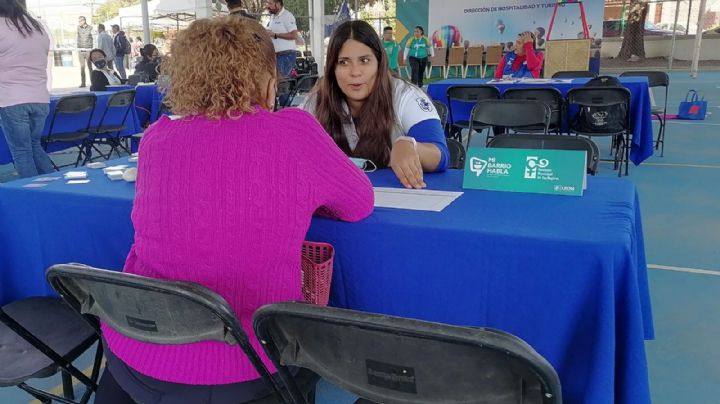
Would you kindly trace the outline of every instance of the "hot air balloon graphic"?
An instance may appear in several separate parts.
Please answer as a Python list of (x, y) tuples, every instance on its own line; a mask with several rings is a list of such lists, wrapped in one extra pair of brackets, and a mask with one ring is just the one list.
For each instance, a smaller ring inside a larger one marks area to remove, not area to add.
[(462, 42), (461, 41), (461, 37), (460, 30), (456, 26), (450, 25), (446, 25), (437, 30), (434, 32), (431, 39), (434, 47), (445, 47), (460, 46)]
[(502, 20), (498, 19), (496, 22), (496, 27), (499, 33), (502, 34), (503, 34), (505, 29), (505, 25)]

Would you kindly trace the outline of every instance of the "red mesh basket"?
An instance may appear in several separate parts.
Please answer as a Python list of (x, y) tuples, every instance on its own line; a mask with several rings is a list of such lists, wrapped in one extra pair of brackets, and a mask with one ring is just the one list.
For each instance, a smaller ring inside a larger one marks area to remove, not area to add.
[(329, 300), (329, 296), (332, 277), (334, 250), (333, 246), (326, 243), (322, 243), (305, 241), (302, 246), (302, 262), (301, 266), (302, 274), (302, 291), (305, 302), (320, 305), (327, 305)]

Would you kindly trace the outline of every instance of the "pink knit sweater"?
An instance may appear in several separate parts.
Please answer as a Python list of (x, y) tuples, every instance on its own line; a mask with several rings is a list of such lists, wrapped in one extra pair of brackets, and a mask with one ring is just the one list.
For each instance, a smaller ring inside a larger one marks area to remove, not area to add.
[[(238, 119), (209, 120), (203, 117), (188, 117), (173, 121), (164, 116), (147, 131), (141, 143), (136, 194), (132, 216), (136, 238), (124, 268), (125, 272), (156, 278), (197, 282), (219, 293), (230, 304), (266, 365), (274, 371), (252, 331), (252, 314), (265, 303), (301, 299), (300, 250), (313, 214), (318, 209), (341, 220), (358, 221), (368, 216), (373, 210), (373, 191), (367, 176), (354, 166), (311, 115), (298, 109), (286, 109), (274, 114), (260, 109), (254, 114), (246, 114)], [(177, 383), (200, 385), (237, 383), (260, 377), (239, 348), (218, 341), (179, 345), (154, 345), (125, 337), (103, 324), (104, 335), (112, 352), (138, 372), (157, 379)]]

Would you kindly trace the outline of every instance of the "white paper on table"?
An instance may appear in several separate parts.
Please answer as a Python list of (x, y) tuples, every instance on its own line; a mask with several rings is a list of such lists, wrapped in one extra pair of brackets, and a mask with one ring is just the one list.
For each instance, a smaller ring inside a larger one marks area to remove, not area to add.
[(67, 180), (86, 179), (87, 177), (87, 172), (85, 171), (69, 171), (64, 174), (64, 178)]
[(74, 180), (70, 180), (65, 183), (67, 184), (86, 184), (90, 182), (90, 180), (88, 179), (78, 179)]
[(440, 212), (456, 199), (463, 194), (463, 192), (457, 192), (396, 188), (374, 187), (374, 191), (375, 201), (374, 206), (379, 207)]

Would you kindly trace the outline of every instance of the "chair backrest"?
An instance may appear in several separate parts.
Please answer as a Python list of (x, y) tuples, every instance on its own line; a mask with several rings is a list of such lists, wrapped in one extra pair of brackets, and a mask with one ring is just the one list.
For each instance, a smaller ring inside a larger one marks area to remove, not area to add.
[(563, 150), (575, 150), (586, 151), (587, 165), (587, 171), (592, 174), (596, 174), (599, 157), (599, 150), (597, 145), (591, 140), (585, 137), (575, 136), (543, 135), (527, 134), (512, 134), (508, 135), (499, 135), (492, 138), (489, 142), (487, 147), (494, 148), (544, 149)]
[(464, 47), (450, 47), (449, 50), (448, 62), (448, 66), (460, 66), (464, 64), (465, 51)]
[[(97, 99), (94, 93), (65, 96), (59, 99), (52, 114), (51, 121), (47, 138), (51, 140), (53, 136), (65, 133), (78, 132), (87, 132), (91, 122)], [(66, 119), (65, 122), (72, 122), (72, 128), (66, 127), (61, 132), (54, 132), (55, 122), (58, 115), (75, 115), (74, 119)]]
[(124, 112), (122, 115), (122, 120), (117, 119), (111, 124), (116, 125), (123, 125), (126, 120), (131, 108), (133, 108), (133, 104), (136, 93), (136, 90), (133, 89), (129, 90), (125, 90), (114, 93), (108, 99), (107, 105), (103, 113), (97, 128), (103, 127), (103, 125), (107, 125), (106, 119), (110, 110), (117, 107), (119, 109), (124, 108)]
[(567, 94), (567, 100), (568, 106), (577, 105), (579, 109), (575, 116), (570, 121), (571, 129), (579, 133), (603, 135), (614, 134), (629, 130), (629, 110), (631, 93), (626, 87), (600, 87), (584, 86), (571, 89)]
[(520, 131), (524, 128), (533, 128), (534, 131), (539, 126), (545, 135), (548, 129), (551, 112), (549, 107), (542, 101), (502, 99), (496, 100), (483, 100), (478, 102), (473, 109), (471, 115), (470, 129), (471, 131), (478, 127), (498, 126)]
[[(294, 91), (296, 80), (291, 78), (286, 78), (278, 81), (277, 85), (276, 98), (276, 109), (283, 108), (287, 106), (293, 91)], [(282, 97), (282, 102), (280, 101)]]
[(486, 48), (486, 65), (495, 65), (499, 64), (502, 58), (503, 54), (503, 45), (493, 45)]
[(450, 86), (447, 91), (448, 102), (456, 101), (463, 102), (475, 102), (486, 99), (498, 99), (500, 96), (500, 92), (497, 87), (490, 85), (457, 85), (455, 86)]
[(449, 160), (448, 168), (455, 169), (464, 169), (465, 165), (466, 156), (466, 152), (465, 148), (460, 141), (452, 138), (446, 138), (447, 145), (449, 150)]
[(513, 87), (507, 89), (503, 94), (503, 99), (527, 100), (543, 102), (551, 109), (550, 126), (558, 128), (562, 125), (563, 107), (563, 97), (561, 92), (555, 88), (551, 87)]
[(437, 66), (441, 67), (446, 65), (447, 54), (448, 48), (444, 47), (439, 47), (434, 50), (434, 55), (430, 57), (430, 66)]
[(98, 269), (79, 264), (64, 264), (51, 266), (45, 274), (49, 283), (71, 307), (95, 325), (96, 321), (88, 316), (98, 318), (123, 335), (140, 341), (163, 345), (184, 344), (202, 341), (218, 341), (230, 344), (238, 344), (269, 386), (278, 392), (277, 387), (256, 352), (250, 344), (247, 336), (229, 304), (220, 296), (206, 287), (195, 283), (161, 280), (125, 273)]
[(628, 72), (624, 72), (620, 74), (620, 77), (646, 77), (648, 80), (649, 87), (669, 87), (669, 76), (666, 72), (660, 71), (630, 71)]
[(369, 400), (376, 402), (428, 404), (441, 402), (447, 404), (479, 402), (496, 403), (561, 403), (560, 381), (552, 366), (526, 343), (510, 334), (493, 329), (461, 327), (369, 313), (289, 302), (264, 306), (255, 313), (253, 320), (255, 332), (278, 369), (280, 375), (298, 404), (305, 402), (298, 392), (295, 382), (285, 366), (298, 366), (312, 370), (331, 383)]
[(310, 92), (316, 84), (318, 80), (318, 75), (308, 75), (302, 77), (298, 79), (294, 87), (293, 91), (294, 95)]
[(439, 115), (443, 129), (445, 129), (447, 124), (448, 114), (448, 109), (446, 105), (439, 101), (433, 99), (432, 103)]
[(307, 75), (298, 78), (295, 84), (292, 89), (290, 94), (284, 106), (291, 106), (295, 97), (299, 94), (304, 94), (308, 93), (313, 89), (316, 84), (318, 80), (318, 75)]
[(567, 78), (592, 78), (597, 77), (597, 73), (590, 71), (558, 71), (552, 75), (552, 78), (558, 78), (562, 79)]
[(587, 87), (621, 87), (622, 85), (620, 81), (617, 77), (604, 75), (602, 76), (598, 76), (588, 81), (585, 85)]
[(489, 85), (458, 85), (456, 86), (451, 86), (447, 89), (448, 107), (448, 121), (451, 125), (455, 123), (452, 106), (453, 101), (461, 102), (474, 103), (486, 99), (496, 99), (500, 98), (500, 92), (497, 87)]
[(484, 48), (483, 46), (479, 46), (475, 47), (467, 47), (467, 60), (466, 64), (469, 66), (477, 66), (482, 65), (482, 63)]

